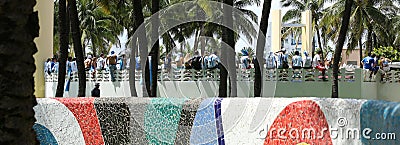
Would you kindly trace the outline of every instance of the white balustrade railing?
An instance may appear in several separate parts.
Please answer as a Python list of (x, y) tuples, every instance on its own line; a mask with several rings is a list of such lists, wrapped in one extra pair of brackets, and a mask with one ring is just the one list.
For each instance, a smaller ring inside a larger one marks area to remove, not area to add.
[[(325, 76), (325, 81), (331, 81), (333, 78), (332, 73), (332, 69), (327, 70), (324, 77), (321, 72), (315, 69), (264, 69), (263, 76), (263, 81), (278, 81), (301, 82), (313, 82), (322, 81)], [(161, 81), (219, 81), (219, 69), (209, 70), (196, 70), (190, 69), (172, 70), (168, 71), (163, 69), (164, 70), (159, 70), (158, 80)], [(340, 69), (339, 78), (338, 76), (339, 81), (350, 82), (356, 81), (356, 78), (361, 79), (366, 82), (378, 80), (379, 77), (373, 77), (373, 79), (369, 79), (369, 71), (357, 69), (344, 69)], [(94, 73), (86, 71), (86, 81), (91, 82), (106, 82), (111, 81), (111, 76), (109, 71), (102, 70), (104, 71), (97, 71)], [(254, 69), (237, 69), (237, 81), (254, 81)], [(388, 71), (381, 82), (396, 83), (400, 82), (400, 71)], [(115, 73), (116, 81), (129, 81), (129, 75), (128, 70), (116, 70)], [(58, 82), (58, 73), (53, 73), (51, 74), (46, 74), (45, 79), (46, 82)], [(74, 71), (71, 75), (71, 81), (73, 82), (78, 81), (78, 73)], [(138, 81), (141, 79), (141, 71), (137, 70), (135, 73), (135, 80)], [(376, 76), (380, 76), (379, 72)]]

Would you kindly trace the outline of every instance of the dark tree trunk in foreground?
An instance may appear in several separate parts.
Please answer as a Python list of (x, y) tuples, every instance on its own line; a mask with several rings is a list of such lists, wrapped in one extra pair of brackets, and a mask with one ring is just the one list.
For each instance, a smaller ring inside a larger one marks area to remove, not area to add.
[[(233, 57), (234, 60), (236, 58), (229, 53), (231, 53), (229, 49), (234, 48), (234, 31), (229, 28), (225, 26), (231, 26), (232, 29), (233, 27), (232, 9), (224, 6), (223, 11), (224, 15), (223, 16), (223, 23), (224, 25), (222, 35), (222, 41), (226, 43), (229, 46), (221, 48), (221, 61), (224, 66), (221, 65), (220, 74), (219, 95), (219, 97), (226, 97), (228, 96), (227, 91), (228, 83), (227, 84), (228, 78), (228, 70), (236, 75), (236, 69), (233, 73), (231, 67), (236, 68), (235, 66), (230, 66), (231, 63), (228, 61), (232, 61), (230, 57)], [(232, 96), (232, 89), (236, 89), (236, 86), (231, 84), (233, 81), (237, 81), (231, 78), (230, 85), (231, 94), (229, 96)], [(233, 5), (233, 1), (231, 0), (223, 0), (224, 3), (231, 6)]]
[(78, 70), (79, 88), (78, 93), (78, 97), (85, 97), (86, 93), (85, 94), (86, 88), (86, 74), (84, 66), (84, 56), (82, 47), (81, 42), (81, 36), (80, 32), (78, 14), (77, 10), (76, 1), (74, 0), (70, 0), (69, 8), (70, 12), (71, 28), (73, 43), (76, 59), (77, 66)]
[(144, 18), (142, 10), (141, 0), (133, 0), (134, 5), (135, 25), (139, 27), (137, 28), (139, 32), (135, 32), (140, 34), (140, 36), (138, 36), (138, 42), (140, 57), (140, 63), (142, 70), (142, 80), (143, 84), (142, 87), (143, 97), (147, 97), (150, 93), (149, 80), (149, 71), (147, 63), (147, 57), (148, 53), (147, 44), (146, 32), (141, 24), (144, 23)]
[[(229, 46), (227, 56), (226, 58), (228, 67), (229, 83), (229, 94), (230, 92), (229, 96), (232, 97), (237, 97), (237, 78), (235, 50), (235, 39), (234, 41), (235, 34), (233, 30), (231, 29), (226, 29), (225, 33), (226, 31), (225, 40), (224, 37), (222, 38), (224, 42), (226, 42)], [(224, 17), (226, 25), (231, 27), (232, 29), (233, 27), (233, 11), (232, 11), (234, 0), (224, 0), (226, 4), (232, 7), (231, 9), (224, 9), (224, 12), (227, 13), (227, 17)]]
[(69, 17), (67, 13), (67, 11), (66, 0), (59, 0), (59, 9), (58, 13), (59, 17), (59, 30), (60, 38), (59, 36), (60, 48), (60, 53), (59, 66), (58, 77), (57, 88), (55, 96), (58, 97), (63, 97), (65, 81), (66, 71), (66, 63), (68, 55), (69, 32), (69, 26), (67, 22), (68, 21), (67, 17)]
[(348, 28), (351, 12), (351, 8), (353, 4), (353, 0), (346, 0), (345, 9), (343, 14), (342, 23), (339, 34), (338, 41), (337, 45), (336, 45), (334, 57), (333, 68), (333, 74), (334, 80), (333, 78), (332, 93), (332, 98), (338, 98), (338, 93), (339, 95), (338, 88), (338, 79), (339, 63), (341, 56), (342, 50), (346, 37), (346, 35)]
[[(38, 51), (34, 42), (34, 38), (39, 36), (39, 32), (38, 13), (32, 11), (37, 1), (33, 0), (4, 0), (0, 2), (0, 76), (0, 144), (5, 145), (15, 145), (20, 144), (29, 145), (38, 144), (35, 133), (32, 128), (35, 121), (33, 108), (37, 103), (34, 94), (34, 80), (33, 75), (35, 71), (35, 67), (33, 55)], [(44, 60), (36, 60), (43, 64)]]
[(255, 72), (254, 87), (254, 96), (257, 97), (261, 97), (262, 85), (262, 74), (264, 66), (264, 60), (263, 58), (266, 39), (266, 37), (268, 26), (268, 22), (271, 6), (272, 0), (264, 0), (262, 14), (260, 25), (260, 31), (258, 35), (256, 51), (256, 60), (258, 61), (254, 61)]
[(158, 40), (159, 36), (158, 32), (159, 24), (158, 14), (156, 14), (159, 10), (159, 0), (152, 0), (152, 10), (151, 8), (152, 13), (156, 19), (152, 20), (152, 39), (157, 39), (156, 43), (153, 46), (150, 53), (151, 59), (152, 78), (151, 83), (151, 92), (150, 97), (156, 97), (157, 95), (157, 85), (158, 71), (159, 53), (159, 42)]

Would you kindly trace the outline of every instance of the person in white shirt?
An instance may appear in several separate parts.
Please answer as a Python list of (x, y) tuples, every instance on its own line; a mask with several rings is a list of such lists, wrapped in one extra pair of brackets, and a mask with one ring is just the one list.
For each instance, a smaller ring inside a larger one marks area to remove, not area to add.
[(302, 59), (300, 55), (299, 51), (295, 51), (295, 54), (292, 58), (292, 68), (295, 69), (301, 69), (302, 65), (303, 64)]
[(326, 69), (331, 68), (333, 55), (332, 52), (329, 52), (327, 55), (325, 61), (326, 59), (325, 64)]
[(47, 62), (46, 60), (44, 67), (45, 65), (44, 70), (44, 72), (48, 74), (49, 76), (51, 73), (51, 59), (49, 58), (48, 57)]
[(78, 71), (77, 67), (76, 58), (73, 58), (70, 65), (71, 65), (72, 72), (77, 72)]
[(213, 53), (209, 56), (208, 56), (207, 60), (208, 59), (207, 63), (207, 67), (208, 69), (212, 69), (219, 68), (220, 60), (218, 56), (216, 55), (217, 53), (216, 51)]
[(314, 56), (312, 66), (313, 67), (315, 68), (316, 67), (319, 65), (320, 65), (321, 61), (322, 63), (321, 59), (319, 51), (320, 52), (319, 50), (318, 53)]
[(100, 57), (98, 58), (96, 64), (97, 62), (97, 68), (95, 68), (99, 71), (104, 70), (105, 59), (104, 58), (104, 54), (100, 54)]
[(324, 63), (321, 59), (320, 57), (322, 53), (322, 51), (321, 50), (316, 53), (318, 54), (314, 56), (313, 63), (313, 67), (314, 67), (320, 71), (321, 71), (322, 75), (322, 79), (323, 81), (327, 81), (325, 75), (326, 67), (325, 69)]
[(305, 59), (304, 57), (303, 64), (303, 68), (306, 69), (311, 69), (312, 67), (312, 57), (310, 56), (309, 55), (307, 51), (304, 51)]

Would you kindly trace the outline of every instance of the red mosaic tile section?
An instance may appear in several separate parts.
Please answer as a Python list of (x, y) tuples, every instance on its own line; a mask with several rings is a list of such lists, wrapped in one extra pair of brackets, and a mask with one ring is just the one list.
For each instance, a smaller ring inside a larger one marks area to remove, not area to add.
[[(332, 145), (332, 140), (330, 136), (328, 124), (325, 117), (318, 104), (311, 100), (305, 100), (292, 103), (285, 107), (274, 121), (271, 127), (268, 128), (268, 132), (264, 144), (267, 145), (295, 145), (301, 143), (306, 143), (312, 145)], [(313, 129), (315, 130), (315, 136), (313, 132), (312, 130), (311, 136), (309, 136), (309, 130)]]
[(104, 142), (101, 131), (98, 119), (94, 105), (94, 98), (90, 97), (86, 97), (82, 98), (54, 98), (57, 100), (62, 103), (73, 113), (79, 124), (83, 134), (85, 140), (85, 144), (88, 145), (99, 145), (104, 144)]

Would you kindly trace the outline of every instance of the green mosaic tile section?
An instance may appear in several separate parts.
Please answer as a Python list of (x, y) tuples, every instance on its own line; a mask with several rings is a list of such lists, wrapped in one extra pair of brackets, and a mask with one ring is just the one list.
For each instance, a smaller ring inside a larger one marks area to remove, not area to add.
[(146, 136), (149, 144), (174, 144), (178, 128), (179, 122), (181, 115), (181, 111), (184, 103), (187, 99), (173, 98), (155, 98), (151, 100), (151, 103), (147, 107), (147, 109), (145, 113), (145, 117), (144, 121)]

